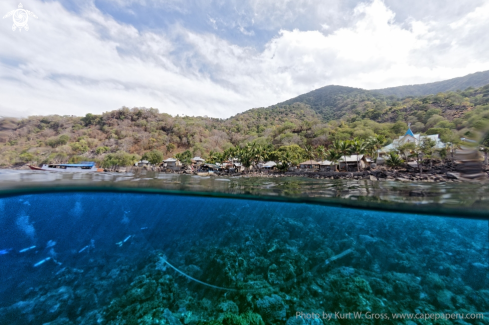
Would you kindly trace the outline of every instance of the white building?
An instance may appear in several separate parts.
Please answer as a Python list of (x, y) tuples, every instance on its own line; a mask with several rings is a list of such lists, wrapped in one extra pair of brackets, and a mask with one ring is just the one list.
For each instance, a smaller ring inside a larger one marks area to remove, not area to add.
[(169, 158), (165, 160), (163, 160), (163, 162), (165, 167), (177, 167), (181, 166), (181, 165), (180, 161), (174, 158)]
[(385, 157), (389, 152), (393, 151), (397, 151), (399, 147), (407, 143), (415, 143), (416, 145), (420, 145), (424, 139), (430, 139), (434, 141), (435, 145), (434, 150), (440, 150), (445, 148), (445, 144), (440, 139), (438, 134), (432, 135), (428, 135), (414, 134), (409, 127), (406, 133), (393, 141), (392, 143), (378, 150), (378, 155), (377, 164), (381, 164), (385, 162)]

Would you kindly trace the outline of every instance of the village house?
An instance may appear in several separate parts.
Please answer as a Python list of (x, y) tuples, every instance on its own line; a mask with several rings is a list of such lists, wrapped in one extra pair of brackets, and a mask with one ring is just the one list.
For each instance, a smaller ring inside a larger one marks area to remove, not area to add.
[(140, 167), (148, 166), (150, 165), (149, 161), (145, 160), (140, 160), (142, 161), (137, 161), (139, 162), (135, 163), (135, 166)]
[(308, 160), (299, 164), (300, 169), (319, 169), (320, 167), (320, 163), (314, 160)]
[(203, 158), (199, 157), (195, 157), (191, 159), (191, 162), (194, 164), (199, 165), (205, 162), (205, 160)]
[(174, 158), (169, 158), (165, 160), (163, 160), (163, 166), (170, 169), (175, 170), (180, 170), (182, 165), (180, 161)]
[(337, 170), (337, 168), (338, 164), (334, 164), (330, 161), (326, 160), (319, 162), (319, 167), (320, 171), (333, 171)]
[[(362, 170), (369, 166), (370, 166), (371, 160), (369, 159), (364, 155), (351, 155), (349, 156), (343, 156), (339, 161), (339, 168), (340, 170), (344, 170), (353, 171), (358, 170), (358, 167)], [(345, 167), (348, 166), (348, 169)]]

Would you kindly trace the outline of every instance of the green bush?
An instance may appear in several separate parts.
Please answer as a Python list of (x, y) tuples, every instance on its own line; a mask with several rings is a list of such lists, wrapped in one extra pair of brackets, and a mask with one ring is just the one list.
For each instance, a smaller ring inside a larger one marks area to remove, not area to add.
[(46, 141), (46, 144), (54, 148), (59, 146), (67, 144), (70, 138), (68, 135), (62, 135), (56, 138), (51, 138)]
[(386, 160), (386, 163), (389, 167), (394, 168), (401, 166), (404, 162), (397, 153), (393, 152), (390, 152), (389, 155)]
[(140, 156), (136, 154), (130, 154), (126, 152), (122, 151), (120, 151), (114, 154), (107, 154), (101, 164), (101, 167), (106, 168), (110, 168), (116, 166), (124, 167), (133, 165), (138, 161), (140, 160)]
[(150, 161), (148, 162), (154, 165), (158, 165), (162, 163), (163, 159), (163, 154), (161, 151), (155, 150), (151, 150), (153, 151), (147, 152), (142, 156), (142, 160), (143, 159)]
[(97, 147), (96, 150), (96, 154), (99, 155), (107, 152), (111, 149), (109, 147), (105, 146), (100, 146), (102, 147)]

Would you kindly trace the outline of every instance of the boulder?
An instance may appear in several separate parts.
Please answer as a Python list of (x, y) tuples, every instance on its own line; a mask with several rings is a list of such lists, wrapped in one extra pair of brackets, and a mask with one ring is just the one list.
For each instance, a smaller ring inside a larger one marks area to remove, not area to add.
[(453, 293), (450, 291), (445, 289), (438, 292), (437, 295), (436, 300), (439, 306), (444, 309), (449, 310), (453, 310), (454, 308), (452, 301)]

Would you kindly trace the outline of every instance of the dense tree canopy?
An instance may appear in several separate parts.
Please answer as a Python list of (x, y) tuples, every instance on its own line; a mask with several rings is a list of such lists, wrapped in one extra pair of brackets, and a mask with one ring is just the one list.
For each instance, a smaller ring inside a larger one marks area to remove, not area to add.
[(375, 138), (378, 143), (367, 152), (373, 157), (379, 141), (385, 145), (405, 132), (409, 122), (413, 131), (425, 134), (439, 134), (443, 142), (455, 143), (463, 137), (475, 139), (489, 127), (489, 85), (483, 87), (419, 97), (394, 98), (348, 87), (331, 86), (267, 108), (254, 108), (225, 120), (206, 117), (171, 116), (152, 108), (123, 108), (98, 115), (88, 113), (85, 117), (61, 116), (33, 116), (21, 119), (0, 118), (0, 166), (9, 166), (22, 163), (62, 162), (80, 160), (94, 160), (105, 165), (127, 163), (134, 161), (124, 157), (153, 157), (157, 160), (185, 153), (183, 157), (200, 156), (218, 161), (229, 159), (232, 150), (254, 145), (249, 156), (241, 155), (248, 165), (256, 164), (257, 159), (264, 159), (262, 148), (268, 147), (269, 158), (289, 164), (294, 164), (304, 157), (325, 158), (335, 158), (329, 150), (338, 144), (354, 140), (372, 142)]

